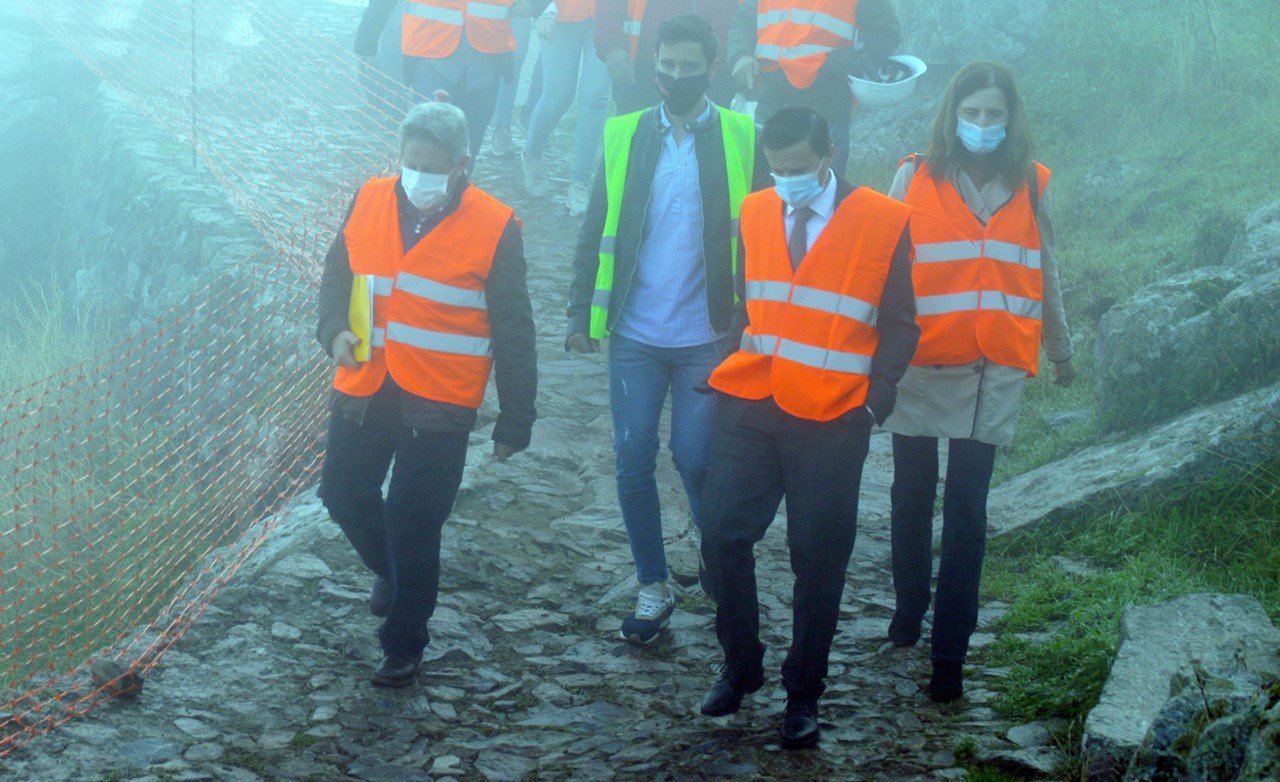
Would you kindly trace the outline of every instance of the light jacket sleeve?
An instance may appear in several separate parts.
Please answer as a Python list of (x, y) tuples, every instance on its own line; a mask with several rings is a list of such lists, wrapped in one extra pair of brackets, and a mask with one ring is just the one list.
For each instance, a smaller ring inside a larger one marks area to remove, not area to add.
[(754, 56), (756, 45), (756, 29), (758, 10), (758, 0), (745, 0), (734, 15), (728, 33), (726, 49), (727, 58), (726, 63), (731, 70), (741, 57)]
[(1038, 207), (1037, 220), (1041, 249), (1041, 261), (1043, 296), (1042, 321), (1042, 342), (1047, 358), (1054, 362), (1066, 361), (1072, 357), (1073, 350), (1064, 307), (1051, 211), (1050, 189), (1047, 185)]

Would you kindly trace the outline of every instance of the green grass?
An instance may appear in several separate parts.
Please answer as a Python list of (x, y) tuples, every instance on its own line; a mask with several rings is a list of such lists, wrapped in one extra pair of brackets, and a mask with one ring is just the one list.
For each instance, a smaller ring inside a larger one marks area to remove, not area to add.
[(100, 355), (114, 344), (108, 329), (103, 327), (104, 313), (96, 307), (72, 304), (57, 284), (51, 281), (47, 285), (26, 287), (17, 295), (0, 301), (0, 322), (8, 324), (7, 328), (0, 327), (0, 393), (27, 386), (65, 369)]
[[(1011, 667), (994, 707), (1003, 717), (1019, 721), (1062, 718), (1079, 725), (1100, 694), (1117, 646), (1118, 617), (1125, 605), (1141, 605), (1192, 592), (1244, 593), (1255, 596), (1274, 619), (1280, 619), (1280, 462), (1280, 458), (1242, 478), (1225, 476), (1196, 490), (1181, 501), (1136, 512), (1110, 514), (1053, 526), (1046, 526), (991, 541), (984, 578), (984, 599), (1003, 600), (1011, 605), (998, 624), (999, 640), (980, 657), (982, 665)], [(1055, 555), (1086, 563), (1098, 572), (1088, 576), (1067, 574), (1053, 563)], [(1019, 634), (1053, 633), (1048, 641), (1037, 635)]]

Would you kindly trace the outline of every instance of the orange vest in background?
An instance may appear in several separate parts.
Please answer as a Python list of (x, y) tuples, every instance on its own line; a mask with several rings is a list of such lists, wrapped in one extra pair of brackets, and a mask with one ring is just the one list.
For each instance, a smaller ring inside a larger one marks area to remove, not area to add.
[(784, 220), (785, 205), (773, 189), (752, 193), (742, 203), (741, 228), (745, 251), (746, 306), (749, 319), (739, 350), (727, 358), (711, 375), (709, 383), (718, 390), (740, 398), (757, 400), (772, 396), (779, 407), (796, 417), (827, 422), (865, 403), (873, 355), (878, 344), (877, 315), (892, 257), (908, 221), (910, 209), (867, 188), (858, 188), (841, 203), (794, 273), (791, 266)]
[(405, 0), (402, 35), (402, 53), (407, 56), (434, 59), (448, 57), (456, 50), (465, 28), (468, 42), (479, 53), (502, 53), (515, 51), (516, 43), (510, 26), (510, 10), (514, 0)]
[(381, 387), (388, 372), (404, 390), (424, 398), (474, 408), (482, 402), (491, 367), (490, 329), (485, 291), (488, 274), (499, 241), (514, 211), (474, 186), (465, 188), (459, 206), (405, 254), (404, 250), (395, 187), (398, 177), (374, 178), (362, 187), (343, 233), (353, 274), (372, 275), (374, 299), (374, 316), (371, 358), (354, 370), (338, 367), (334, 385), (337, 390), (355, 396), (370, 396)]
[(637, 57), (642, 24), (647, 5), (647, 0), (625, 0), (627, 5), (623, 23), (623, 32), (627, 39), (630, 57), (633, 63), (637, 61)]
[[(933, 179), (926, 161), (919, 163), (904, 200), (912, 209), (910, 228), (913, 245), (913, 277), (921, 335), (913, 365), (958, 365), (984, 358), (996, 363), (1023, 369), (1031, 376), (1038, 374), (1043, 286), (1038, 225), (1025, 180), (1014, 192), (1009, 202), (1000, 207), (985, 226), (976, 218), (952, 183)], [(1050, 177), (1050, 169), (1036, 163), (1038, 186), (1042, 197)]]
[(798, 89), (806, 89), (812, 85), (832, 49), (852, 47), (856, 39), (856, 0), (759, 0), (756, 28), (757, 41), (755, 55), (764, 71), (782, 69), (790, 83)]
[[(568, 23), (581, 21), (595, 18), (595, 0), (556, 0), (556, 21)], [(595, 56), (593, 51), (590, 56)]]

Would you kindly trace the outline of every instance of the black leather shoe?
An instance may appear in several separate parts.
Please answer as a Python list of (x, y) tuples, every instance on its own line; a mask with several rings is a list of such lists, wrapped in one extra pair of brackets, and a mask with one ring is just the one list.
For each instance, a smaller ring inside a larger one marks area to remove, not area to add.
[(784, 712), (780, 732), (782, 746), (787, 749), (811, 748), (818, 743), (820, 736), (820, 727), (818, 721), (817, 701), (805, 699), (789, 699)]
[(420, 654), (413, 657), (398, 655), (388, 655), (384, 657), (379, 667), (372, 675), (372, 683), (379, 686), (399, 688), (408, 686), (414, 682), (420, 667), (422, 658)]
[(891, 643), (896, 647), (911, 647), (917, 643), (921, 635), (921, 621), (919, 620), (913, 622), (902, 617), (897, 613), (895, 613), (889, 626), (888, 637)]
[(963, 693), (963, 682), (962, 663), (954, 661), (939, 660), (933, 662), (933, 673), (927, 689), (928, 697), (935, 702), (948, 703), (959, 699)]
[(730, 715), (739, 711), (744, 696), (757, 691), (763, 686), (763, 674), (760, 670), (750, 675), (742, 675), (734, 667), (726, 666), (717, 680), (706, 693), (701, 705), (701, 713), (706, 716), (717, 717)]
[(369, 612), (376, 617), (385, 618), (389, 613), (391, 607), (393, 591), (391, 583), (378, 575), (374, 582), (369, 600)]

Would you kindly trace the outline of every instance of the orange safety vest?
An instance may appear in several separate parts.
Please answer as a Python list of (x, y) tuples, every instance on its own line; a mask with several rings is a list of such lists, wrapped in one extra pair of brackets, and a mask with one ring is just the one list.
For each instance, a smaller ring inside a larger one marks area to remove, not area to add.
[(627, 6), (623, 23), (623, 34), (627, 37), (630, 57), (633, 63), (637, 61), (637, 56), (643, 20), (648, 0), (627, 0)]
[(832, 49), (852, 47), (856, 40), (856, 0), (759, 0), (756, 28), (757, 41), (755, 54), (764, 71), (783, 70), (790, 83), (798, 89), (806, 89), (812, 85)]
[[(913, 245), (913, 272), (918, 320), (922, 331), (913, 365), (958, 365), (984, 358), (999, 364), (1021, 368), (1033, 377), (1038, 372), (1043, 286), (1038, 225), (1025, 180), (1015, 191), (1008, 203), (1000, 207), (985, 226), (973, 214), (952, 182), (935, 180), (926, 162), (920, 162), (903, 200), (913, 208), (910, 229)], [(1049, 169), (1036, 163), (1037, 182), (1041, 198), (1050, 178)]]
[(459, 206), (408, 252), (404, 253), (395, 187), (398, 177), (373, 178), (361, 188), (344, 232), (353, 274), (372, 275), (374, 327), (370, 360), (354, 370), (338, 367), (333, 387), (352, 396), (370, 396), (381, 387), (388, 371), (401, 388), (420, 397), (477, 409), (483, 398), (492, 363), (485, 285), (498, 243), (514, 211), (472, 184), (463, 193)]
[(867, 188), (859, 188), (845, 198), (794, 273), (789, 258), (784, 218), (785, 205), (773, 189), (755, 192), (743, 200), (741, 228), (745, 251), (746, 306), (749, 320), (739, 349), (715, 369), (708, 382), (719, 391), (745, 399), (762, 399), (772, 396), (780, 408), (796, 417), (827, 422), (865, 403), (873, 355), (878, 344), (877, 314), (893, 255), (907, 224), (911, 209)]
[(516, 45), (510, 22), (510, 10), (514, 0), (405, 0), (402, 31), (402, 53), (407, 56), (435, 59), (447, 57), (455, 51), (465, 27), (468, 42), (477, 52), (495, 54), (515, 51)]
[(596, 0), (556, 0), (556, 21), (568, 23), (581, 21), (594, 18)]

